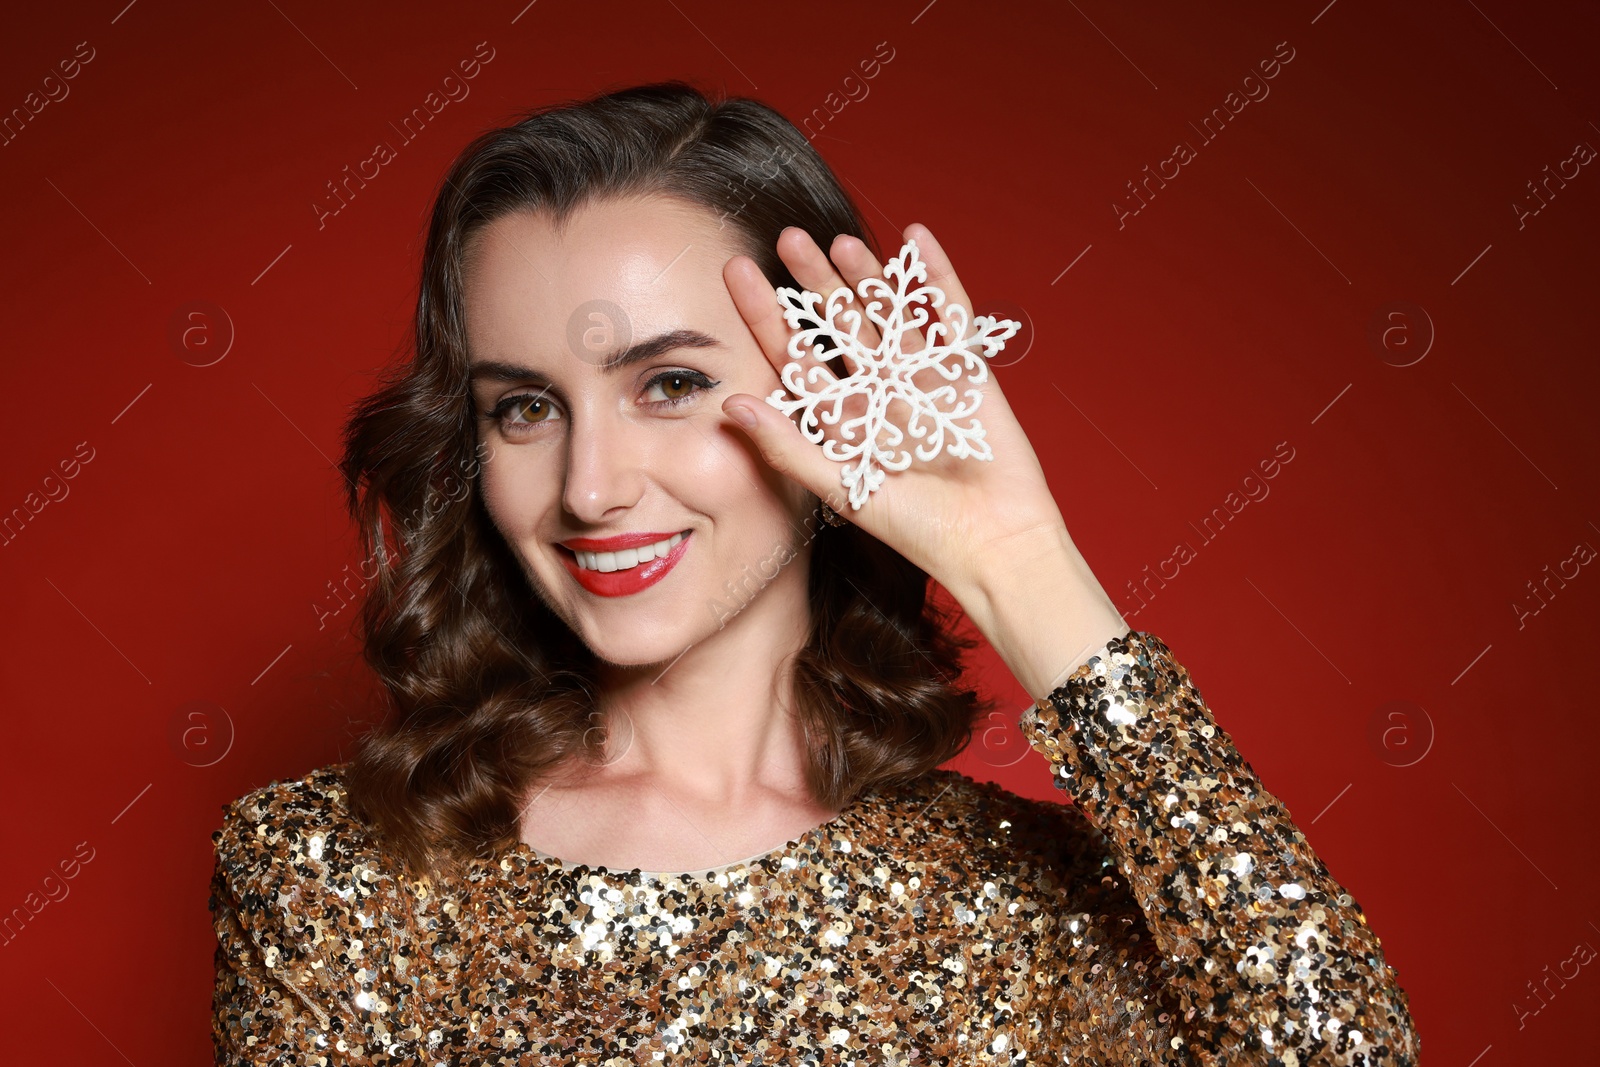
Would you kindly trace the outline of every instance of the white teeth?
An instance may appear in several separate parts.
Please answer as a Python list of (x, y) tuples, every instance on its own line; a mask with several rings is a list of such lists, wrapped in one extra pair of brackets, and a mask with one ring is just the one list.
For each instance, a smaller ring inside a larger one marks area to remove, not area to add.
[(655, 544), (613, 552), (574, 551), (580, 568), (606, 573), (633, 568), (639, 564), (663, 557), (684, 539), (684, 535), (680, 533)]

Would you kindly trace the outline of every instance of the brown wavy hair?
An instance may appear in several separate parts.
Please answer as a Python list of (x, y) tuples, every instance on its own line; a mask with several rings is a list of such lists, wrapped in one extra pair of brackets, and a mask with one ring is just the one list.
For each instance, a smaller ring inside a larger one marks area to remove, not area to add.
[[(474, 233), (508, 212), (536, 210), (558, 222), (586, 203), (613, 196), (664, 194), (712, 211), (775, 286), (799, 286), (773, 248), (784, 226), (800, 225), (825, 249), (837, 234), (851, 234), (879, 249), (855, 206), (806, 136), (778, 112), (751, 98), (710, 99), (687, 83), (671, 80), (530, 111), (514, 124), (478, 135), (453, 162), (436, 195), (425, 245), (409, 359), (386, 373), (377, 391), (355, 405), (346, 428), (343, 460), (349, 506), (373, 575), (359, 621), (365, 657), (393, 698), (389, 716), (363, 737), (346, 775), (351, 806), (414, 876), (456, 868), (461, 860), (495, 855), (520, 839), (520, 813), (534, 783), (571, 759), (594, 760), (604, 752), (592, 653), (538, 598), (485, 508), (476, 480), (478, 457), (464, 318), (463, 252)], [(815, 528), (809, 585), (812, 625), (808, 643), (794, 660), (795, 706), (810, 743), (808, 783), (818, 801), (839, 809), (863, 790), (907, 781), (951, 759), (970, 742), (975, 720), (993, 706), (959, 684), (961, 652), (974, 646), (930, 598), (927, 573), (854, 526)]]

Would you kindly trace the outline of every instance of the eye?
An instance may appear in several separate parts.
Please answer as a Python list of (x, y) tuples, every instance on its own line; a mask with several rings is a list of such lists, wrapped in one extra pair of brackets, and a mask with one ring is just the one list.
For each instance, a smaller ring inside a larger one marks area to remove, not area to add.
[(553, 405), (544, 393), (534, 394), (518, 394), (502, 398), (486, 416), (497, 423), (502, 432), (510, 436), (529, 432), (527, 428), (551, 421)]
[[(496, 423), (501, 433), (508, 437), (531, 435), (537, 426), (557, 420), (558, 409), (545, 390), (538, 393), (514, 394), (501, 399), (483, 417)], [(695, 399), (699, 394), (720, 384), (700, 372), (689, 370), (670, 370), (658, 374), (645, 384), (646, 396), (658, 389), (663, 399), (647, 399), (646, 404), (660, 409), (671, 409)]]
[(703, 390), (708, 390), (720, 384), (720, 381), (713, 381), (700, 372), (685, 370), (673, 370), (661, 373), (650, 380), (646, 386), (646, 393), (659, 387), (664, 400), (654, 402), (661, 406), (671, 407), (693, 399)]

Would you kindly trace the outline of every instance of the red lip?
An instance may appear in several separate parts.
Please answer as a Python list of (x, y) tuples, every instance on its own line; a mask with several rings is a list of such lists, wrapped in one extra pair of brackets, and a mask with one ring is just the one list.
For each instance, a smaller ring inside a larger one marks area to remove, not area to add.
[[(617, 597), (635, 594), (661, 581), (685, 554), (693, 536), (686, 531), (682, 540), (665, 555), (623, 571), (603, 572), (583, 569), (578, 565), (575, 554), (571, 551), (561, 553), (562, 562), (576, 581), (588, 591), (598, 596)], [(634, 539), (637, 544), (649, 544), (668, 539), (673, 535), (648, 534), (644, 535), (627, 535), (602, 541), (587, 539), (576, 539), (563, 545), (573, 545), (585, 551), (614, 551), (618, 548), (636, 547), (618, 542)], [(587, 548), (587, 544), (616, 546), (604, 548)]]
[(683, 531), (672, 531), (663, 533), (652, 533), (646, 532), (625, 534), (607, 538), (575, 538), (559, 543), (568, 549), (598, 552), (617, 551), (628, 548), (635, 548), (667, 540)]

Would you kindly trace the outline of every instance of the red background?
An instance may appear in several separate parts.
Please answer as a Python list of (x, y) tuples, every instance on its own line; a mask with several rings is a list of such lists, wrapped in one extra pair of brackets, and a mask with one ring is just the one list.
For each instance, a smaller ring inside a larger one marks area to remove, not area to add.
[[(1594, 261), (1600, 178), (1589, 165), (1518, 227), (1528, 182), (1599, 138), (1593, 5), (1264, 3), (1132, 12), (1112, 3), (798, 5), (781, 18), (706, 0), (585, 5), (561, 0), (335, 11), (299, 0), (218, 5), (45, 5), (11, 17), (0, 50), (0, 108), (9, 114), (84, 40), (95, 56), (0, 152), (6, 363), (0, 515), (23, 506), (83, 441), (94, 453), (53, 501), (0, 544), (5, 626), (0, 913), (20, 906), (82, 841), (94, 855), (0, 953), (10, 1060), (207, 1063), (212, 936), (205, 907), (211, 840), (225, 800), (345, 755), (375, 706), (345, 609), (319, 630), (317, 608), (357, 555), (332, 467), (346, 410), (398, 349), (411, 308), (425, 213), (445, 165), (472, 134), (544, 102), (671, 76), (765, 100), (796, 120), (833, 98), (882, 41), (895, 55), (815, 137), (890, 249), (913, 220), (938, 232), (980, 308), (1028, 315), (1035, 342), (1000, 378), (1042, 457), (1079, 546), (1124, 611), (1141, 607), (1129, 584), (1187, 542), (1196, 554), (1129, 622), (1169, 642), (1252, 764), (1367, 911), (1407, 989), (1431, 1064), (1567, 1062), (1592, 1048), (1580, 1025), (1600, 990), (1588, 969), (1517, 1025), (1529, 986), (1585, 942), (1598, 947), (1592, 677), (1600, 578), (1586, 565), (1521, 626), (1513, 605), (1582, 543), (1600, 548), (1595, 452)], [(321, 230), (312, 204), (484, 40), (495, 59)], [(1010, 712), (958, 766), (1034, 796), (1056, 796), (1037, 756), (1018, 750)], [(1191, 129), (1282, 42), (1295, 56), (1210, 144)], [(1283, 441), (1295, 456), (1210, 543), (1195, 530)], [(1120, 227), (1113, 204), (1182, 139), (1198, 156)], [(215, 313), (187, 348), (171, 339), (175, 314), (196, 299), (224, 309), (235, 336), (217, 363), (228, 329)], [(990, 654), (978, 667), (989, 690), (1018, 711), (1027, 699)], [(1380, 309), (1402, 299), (1426, 310), (1398, 320), (1387, 349), (1368, 337)], [(198, 734), (178, 737), (195, 700), (213, 705)]]

